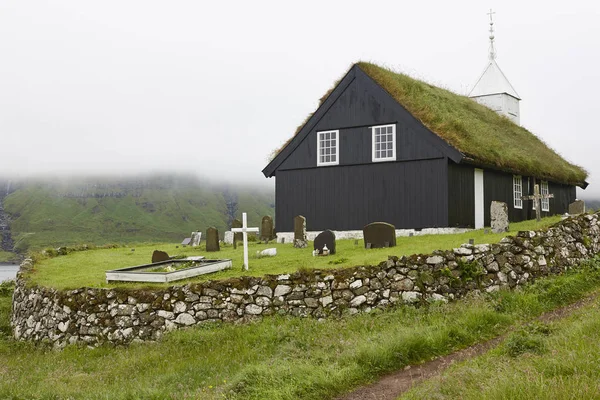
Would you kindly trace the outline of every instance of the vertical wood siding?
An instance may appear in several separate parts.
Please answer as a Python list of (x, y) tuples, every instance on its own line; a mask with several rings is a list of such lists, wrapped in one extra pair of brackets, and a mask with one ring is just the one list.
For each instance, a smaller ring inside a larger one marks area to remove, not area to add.
[[(469, 165), (459, 165), (450, 161), (448, 167), (448, 216), (449, 226), (454, 227), (473, 228), (475, 221), (474, 214), (475, 210), (474, 197), (474, 167)], [(485, 188), (486, 171), (484, 171), (484, 186)]]
[(433, 160), (425, 160), (406, 162), (391, 162), (352, 166), (338, 166), (298, 170), (278, 171), (276, 190), (276, 218), (278, 231), (293, 231), (293, 217), (299, 214), (307, 217), (307, 230), (322, 230), (326, 229), (345, 230), (362, 229), (366, 224), (377, 221), (389, 222), (399, 229), (409, 228), (444, 227), (448, 225), (447, 180), (447, 162), (445, 158)]

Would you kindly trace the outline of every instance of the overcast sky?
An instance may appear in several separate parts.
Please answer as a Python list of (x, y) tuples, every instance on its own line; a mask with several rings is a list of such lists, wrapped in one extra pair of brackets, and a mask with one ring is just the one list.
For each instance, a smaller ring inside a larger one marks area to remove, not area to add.
[(488, 49), (488, 9), (493, 7), (495, 14), (497, 62), (521, 97), (521, 122), (571, 162), (584, 166), (590, 173), (590, 187), (582, 194), (600, 196), (600, 173), (598, 124), (600, 84), (600, 1), (423, 1), (419, 2), (381, 1), (209, 1), (44, 1), (0, 0), (0, 175), (63, 174), (106, 172), (125, 174), (159, 170), (193, 171), (216, 180), (240, 179), (255, 184), (274, 184), (260, 173), (271, 151), (289, 138), (324, 93), (356, 60), (374, 61), (466, 95), (486, 65)]

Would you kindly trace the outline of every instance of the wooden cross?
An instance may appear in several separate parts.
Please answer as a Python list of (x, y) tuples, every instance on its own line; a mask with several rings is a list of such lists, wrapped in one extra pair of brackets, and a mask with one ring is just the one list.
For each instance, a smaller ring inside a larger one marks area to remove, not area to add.
[(522, 196), (521, 199), (524, 200), (532, 200), (534, 203), (536, 214), (536, 220), (539, 222), (541, 219), (541, 199), (547, 199), (554, 198), (554, 194), (540, 194), (539, 184), (534, 184), (534, 194), (527, 196)]
[(232, 228), (232, 232), (237, 233), (243, 233), (244, 260), (243, 270), (248, 270), (248, 247), (247, 232), (259, 232), (259, 228), (255, 227), (251, 228), (247, 227), (247, 214), (243, 212), (242, 217), (242, 228)]

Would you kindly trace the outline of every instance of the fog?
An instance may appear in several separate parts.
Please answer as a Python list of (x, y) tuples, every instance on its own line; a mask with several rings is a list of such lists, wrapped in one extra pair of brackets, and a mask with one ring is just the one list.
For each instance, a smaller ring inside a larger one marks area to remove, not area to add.
[(600, 4), (593, 1), (556, 2), (480, 1), (447, 2), (313, 1), (296, 2), (258, 1), (210, 2), (188, 1), (31, 1), (3, 0), (0, 9), (0, 175), (18, 178), (33, 176), (83, 176), (87, 174), (126, 175), (167, 171), (194, 173), (214, 181), (233, 181), (256, 185), (274, 185), (261, 174), (271, 152), (287, 140), (337, 78), (344, 74), (353, 62), (365, 60), (388, 66), (466, 95), (486, 65), (488, 48), (488, 8), (493, 7), (495, 14), (497, 62), (521, 97), (521, 123), (569, 160), (590, 171), (589, 187), (581, 196), (600, 196), (600, 184), (595, 184), (600, 171), (596, 150), (600, 144), (596, 120), (600, 110), (596, 98), (600, 90), (598, 45)]

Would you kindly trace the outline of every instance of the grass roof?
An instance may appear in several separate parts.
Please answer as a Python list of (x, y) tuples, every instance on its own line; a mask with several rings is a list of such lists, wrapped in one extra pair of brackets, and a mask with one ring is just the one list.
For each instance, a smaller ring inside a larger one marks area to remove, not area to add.
[(565, 183), (581, 185), (587, 177), (587, 172), (579, 166), (569, 163), (531, 132), (469, 98), (370, 63), (360, 62), (357, 66), (388, 92), (391, 96), (429, 129), (476, 163), (523, 174)]
[[(466, 156), (473, 163), (516, 173), (543, 178), (563, 183), (582, 185), (587, 177), (587, 172), (582, 168), (567, 161), (531, 132), (469, 98), (370, 63), (360, 62), (355, 64), (369, 76), (430, 130)], [(273, 152), (273, 158), (291, 141), (292, 137), (280, 148)], [(339, 81), (322, 98), (319, 107), (337, 85)], [(303, 126), (310, 118), (312, 114), (297, 128), (294, 136), (298, 134)]]

